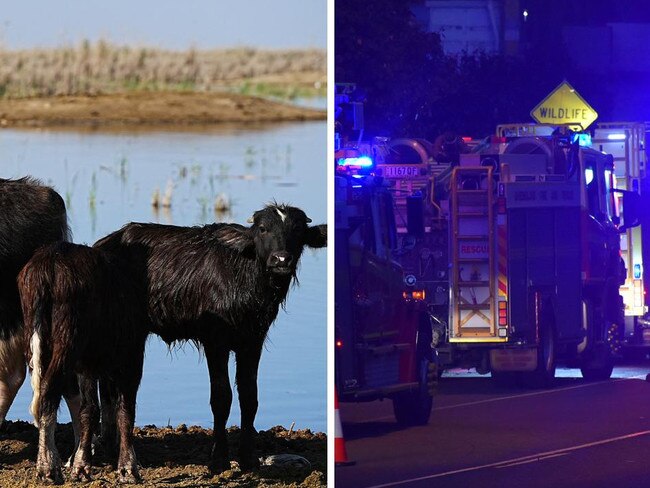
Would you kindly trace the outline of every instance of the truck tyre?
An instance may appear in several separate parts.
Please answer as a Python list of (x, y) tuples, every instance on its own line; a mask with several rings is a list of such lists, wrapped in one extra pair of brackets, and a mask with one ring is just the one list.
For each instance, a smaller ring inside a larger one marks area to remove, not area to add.
[(423, 313), (419, 315), (418, 331), (416, 349), (416, 367), (418, 382), (417, 389), (396, 394), (393, 398), (393, 407), (396, 420), (402, 426), (426, 425), (429, 420), (433, 403), (433, 394), (438, 382), (438, 370), (437, 351), (432, 347), (433, 327), (429, 314)]
[(405, 427), (409, 426), (426, 425), (429, 421), (430, 416), (433, 403), (433, 386), (437, 381), (437, 372), (436, 363), (427, 357), (422, 357), (418, 364), (418, 370), (419, 384), (417, 390), (398, 393), (393, 398), (393, 404), (394, 414), (398, 424)]
[(549, 388), (553, 386), (555, 380), (556, 362), (556, 349), (555, 332), (554, 328), (550, 322), (546, 321), (541, 324), (540, 337), (540, 343), (537, 349), (537, 367), (534, 371), (522, 374), (522, 378), (524, 385), (532, 388)]
[(584, 379), (588, 381), (603, 381), (609, 379), (612, 375), (614, 364), (614, 360), (610, 348), (605, 344), (599, 344), (594, 350), (588, 359), (587, 358), (581, 367), (581, 372)]

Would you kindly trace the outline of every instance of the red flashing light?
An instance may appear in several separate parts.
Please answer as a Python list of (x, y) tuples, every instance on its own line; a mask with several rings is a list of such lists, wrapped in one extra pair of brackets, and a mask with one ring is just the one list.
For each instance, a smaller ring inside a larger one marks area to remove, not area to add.
[(343, 344), (344, 343), (340, 340), (336, 340), (335, 344), (337, 348), (342, 348)]
[(506, 326), (508, 325), (507, 320), (507, 301), (499, 301), (498, 304), (498, 322), (499, 326)]
[(472, 141), (472, 137), (466, 136), (464, 136), (461, 138), (463, 142), (468, 143)]

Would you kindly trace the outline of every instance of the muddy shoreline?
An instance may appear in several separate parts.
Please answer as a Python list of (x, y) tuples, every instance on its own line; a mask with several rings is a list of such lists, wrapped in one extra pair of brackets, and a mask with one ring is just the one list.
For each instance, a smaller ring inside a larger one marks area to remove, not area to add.
[(155, 127), (206, 127), (224, 124), (250, 125), (281, 122), (326, 121), (326, 111), (297, 106), (253, 96), (227, 93), (167, 92), (132, 92), (121, 94), (111, 94), (92, 96), (65, 96), (13, 99), (0, 98), (0, 128), (46, 128), (50, 127), (113, 128), (142, 126)]
[[(295, 454), (309, 460), (310, 466), (262, 466), (251, 473), (241, 473), (235, 460), (231, 464), (231, 469), (215, 476), (208, 469), (212, 430), (195, 426), (159, 427), (154, 426), (136, 427), (134, 443), (143, 482), (139, 486), (151, 486), (175, 488), (220, 486), (234, 488), (256, 486), (271, 488), (318, 488), (327, 486), (327, 435), (306, 430), (291, 431), (279, 426), (257, 433), (256, 454), (261, 458), (279, 454)], [(38, 434), (35, 427), (24, 421), (8, 421), (0, 433), (0, 487), (23, 487), (42, 486), (37, 482), (35, 464)], [(110, 458), (101, 453), (96, 453), (93, 463), (93, 481), (88, 483), (74, 483), (69, 481), (68, 472), (64, 469), (65, 487), (89, 486), (94, 488), (116, 486), (117, 478)], [(58, 448), (63, 459), (69, 455), (73, 446), (73, 436), (70, 424), (58, 425), (56, 435)], [(228, 441), (232, 455), (236, 453), (239, 437), (239, 429), (231, 426), (228, 430)]]

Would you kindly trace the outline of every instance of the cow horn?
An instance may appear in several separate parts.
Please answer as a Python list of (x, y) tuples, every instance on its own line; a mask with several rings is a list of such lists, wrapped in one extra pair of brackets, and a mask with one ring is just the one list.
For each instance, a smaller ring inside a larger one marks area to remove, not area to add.
[(307, 217), (306, 219), (306, 223), (311, 223), (312, 221), (313, 220)]
[(252, 217), (248, 218), (247, 223), (253, 224), (254, 222), (254, 218), (251, 216)]

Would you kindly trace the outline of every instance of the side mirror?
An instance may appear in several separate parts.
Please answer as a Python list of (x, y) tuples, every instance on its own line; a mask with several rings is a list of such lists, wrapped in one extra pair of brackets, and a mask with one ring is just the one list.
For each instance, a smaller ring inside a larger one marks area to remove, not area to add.
[(633, 191), (617, 190), (612, 190), (623, 195), (623, 209), (622, 213), (623, 219), (623, 223), (619, 228), (619, 232), (622, 233), (628, 229), (640, 225), (641, 213), (641, 198), (639, 194)]

